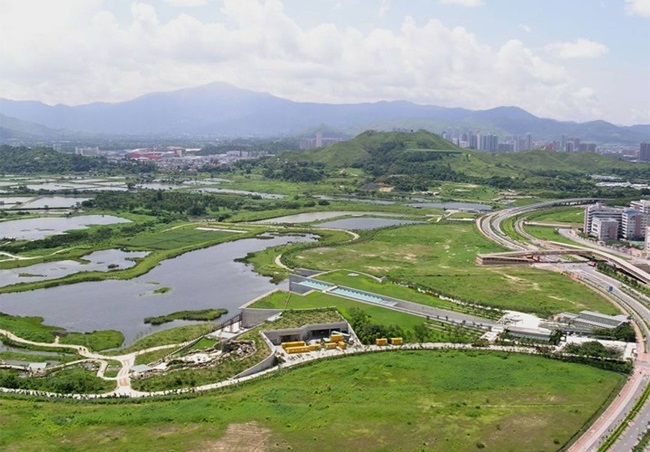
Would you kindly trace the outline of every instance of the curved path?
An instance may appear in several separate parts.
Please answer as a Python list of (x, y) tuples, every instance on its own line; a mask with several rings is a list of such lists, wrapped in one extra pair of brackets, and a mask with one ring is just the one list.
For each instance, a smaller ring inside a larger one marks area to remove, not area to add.
[[(141, 396), (143, 393), (136, 391), (132, 389), (129, 375), (134, 364), (136, 356), (146, 353), (167, 349), (174, 349), (188, 345), (191, 341), (175, 344), (171, 344), (153, 347), (121, 355), (105, 355), (89, 351), (88, 347), (71, 344), (62, 344), (57, 340), (51, 343), (43, 342), (38, 342), (24, 339), (14, 334), (9, 331), (0, 329), (0, 334), (15, 342), (28, 345), (46, 348), (60, 348), (69, 349), (86, 358), (50, 368), (55, 369), (66, 367), (84, 362), (98, 362), (100, 365), (97, 374), (98, 377), (107, 380), (116, 380), (117, 386), (115, 390), (106, 394), (95, 394), (95, 396)], [(108, 365), (108, 361), (119, 361), (122, 366), (116, 378), (105, 377), (104, 373)]]
[[(137, 352), (119, 357), (109, 357), (113, 359), (119, 358), (123, 365), (118, 376), (118, 386), (116, 390), (106, 393), (84, 394), (63, 394), (44, 391), (0, 388), (0, 393), (14, 393), (56, 398), (93, 399), (121, 397), (139, 398), (208, 391), (235, 385), (272, 373), (284, 368), (288, 368), (327, 357), (355, 355), (367, 353), (401, 350), (475, 350), (474, 346), (470, 344), (446, 343), (421, 343), (419, 344), (406, 344), (399, 346), (388, 345), (384, 346), (369, 345), (352, 347), (345, 350), (322, 350), (317, 353), (312, 353), (299, 356), (295, 355), (289, 356), (288, 360), (272, 368), (242, 378), (232, 378), (218, 382), (195, 387), (172, 390), (145, 392), (136, 391), (130, 388), (130, 382), (127, 369), (132, 366), (135, 355), (163, 348), (170, 348), (181, 344), (163, 346)], [(530, 354), (539, 354), (536, 350), (528, 347), (506, 346), (493, 345), (479, 348), (483, 350)], [(54, 346), (56, 344), (40, 343), (24, 340), (20, 342), (35, 345)], [(0, 334), (6, 334), (5, 330), (0, 330)], [(14, 335), (9, 333), (14, 338), (18, 338)]]

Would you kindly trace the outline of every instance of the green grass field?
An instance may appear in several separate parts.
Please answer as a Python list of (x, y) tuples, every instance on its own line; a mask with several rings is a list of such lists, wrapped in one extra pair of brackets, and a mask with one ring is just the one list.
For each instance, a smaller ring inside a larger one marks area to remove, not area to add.
[(188, 325), (167, 330), (163, 330), (140, 339), (133, 344), (123, 349), (114, 352), (114, 354), (120, 354), (133, 352), (163, 345), (175, 344), (191, 340), (208, 333), (214, 330), (215, 325), (211, 323), (199, 323), (201, 324)]
[(504, 315), (498, 311), (477, 308), (469, 306), (465, 306), (443, 300), (437, 297), (429, 295), (403, 285), (395, 284), (389, 281), (380, 282), (368, 276), (361, 274), (351, 273), (347, 271), (334, 271), (318, 276), (316, 279), (365, 291), (371, 292), (390, 297), (448, 310), (459, 312), (486, 318), (497, 319)]
[(60, 343), (67, 344), (81, 345), (85, 346), (91, 350), (98, 351), (120, 347), (124, 341), (124, 336), (120, 331), (112, 330), (106, 330), (87, 333), (70, 333), (60, 338)]
[(63, 333), (60, 338), (61, 344), (69, 344), (84, 345), (93, 350), (99, 351), (120, 346), (124, 340), (124, 336), (121, 332), (113, 330), (95, 331), (87, 333), (65, 332), (65, 329), (53, 326), (43, 325), (43, 319), (40, 317), (30, 317), (10, 316), (0, 312), (0, 329), (8, 330), (21, 338), (37, 342), (53, 343), (55, 340), (55, 332)]
[(563, 236), (556, 232), (554, 227), (532, 226), (525, 226), (525, 230), (530, 234), (535, 237), (543, 240), (552, 241), (574, 245), (577, 243)]
[(585, 210), (584, 207), (555, 207), (557, 208), (539, 210), (528, 214), (526, 216), (529, 221), (541, 222), (558, 223), (577, 224), (582, 225), (584, 218), (584, 214)]
[(377, 276), (386, 276), (392, 281), (414, 283), (441, 293), (461, 300), (504, 309), (511, 309), (536, 313), (544, 316), (563, 311), (575, 312), (586, 309), (615, 314), (615, 309), (600, 295), (560, 274), (540, 270), (526, 266), (494, 267), (483, 267), (475, 264), (475, 256), (480, 253), (503, 251), (478, 233), (474, 224), (428, 224), (407, 226), (379, 231), (373, 239), (364, 242), (328, 248), (320, 247), (301, 252), (296, 258), (304, 267), (324, 270), (343, 269), (367, 273)]
[(7, 330), (24, 339), (39, 342), (54, 342), (55, 338), (54, 332), (64, 330), (59, 328), (53, 326), (43, 325), (43, 318), (39, 317), (28, 317), (10, 316), (0, 312), (0, 329)]
[(200, 243), (208, 242), (232, 236), (236, 232), (220, 231), (210, 231), (197, 229), (197, 225), (192, 225), (153, 234), (141, 234), (133, 238), (123, 239), (118, 244), (136, 249), (159, 250), (167, 250), (186, 247)]
[(497, 353), (440, 351), (403, 351), (351, 357), (317, 363), (219, 392), (188, 398), (129, 402), (45, 401), (4, 398), (0, 404), (0, 448), (7, 450), (151, 450), (235, 450), (239, 447), (255, 447), (259, 450), (430, 450), (439, 451), (484, 449), (502, 451), (558, 450), (590, 419), (622, 382), (624, 376), (591, 367), (532, 356)]

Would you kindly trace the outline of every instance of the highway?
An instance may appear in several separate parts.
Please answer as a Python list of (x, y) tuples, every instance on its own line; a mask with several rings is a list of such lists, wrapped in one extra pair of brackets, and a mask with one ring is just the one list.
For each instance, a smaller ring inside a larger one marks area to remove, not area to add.
[[(579, 263), (554, 264), (560, 270), (609, 295), (615, 305), (627, 312), (634, 320), (639, 338), (633, 373), (624, 387), (610, 405), (582, 436), (575, 441), (568, 451), (576, 452), (595, 451), (600, 446), (626, 417), (650, 382), (650, 323), (650, 300), (640, 295), (631, 297), (629, 288), (625, 287), (619, 281), (597, 272), (595, 268)], [(476, 223), (481, 233), (491, 240), (511, 250), (539, 250), (545, 242), (536, 240), (531, 244), (518, 241), (506, 235), (501, 228), (502, 222), (514, 216), (540, 209), (561, 205), (577, 205), (598, 201), (594, 199), (568, 199), (535, 204), (528, 206), (513, 208), (490, 213), (478, 219)], [(609, 450), (618, 452), (629, 451), (634, 447), (650, 425), (650, 403), (646, 402), (638, 414), (630, 421), (625, 431)], [(648, 274), (621, 258), (601, 249), (594, 251), (598, 256), (627, 269), (644, 276)], [(557, 243), (552, 243), (553, 248), (562, 247), (568, 249), (586, 249), (578, 246), (567, 246)], [(515, 230), (523, 232), (523, 237), (530, 238), (516, 221)], [(553, 264), (541, 264), (542, 268)]]

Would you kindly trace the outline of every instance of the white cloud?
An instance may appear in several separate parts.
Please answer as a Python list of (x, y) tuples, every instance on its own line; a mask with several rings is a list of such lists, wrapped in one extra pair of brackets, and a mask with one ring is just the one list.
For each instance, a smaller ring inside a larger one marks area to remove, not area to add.
[(532, 32), (532, 28), (528, 25), (524, 24), (519, 24), (518, 27), (520, 29), (527, 33), (531, 33)]
[(625, 10), (627, 14), (650, 18), (650, 0), (625, 0)]
[(597, 58), (605, 54), (609, 51), (608, 47), (604, 44), (586, 39), (581, 38), (571, 42), (559, 42), (548, 45), (546, 49), (549, 53), (559, 58), (564, 59)]
[(381, 16), (383, 16), (389, 11), (390, 7), (390, 0), (381, 0), (380, 3), (380, 7), (379, 12)]
[[(598, 101), (585, 102), (584, 86), (557, 61), (527, 47), (520, 40), (510, 40), (495, 48), (482, 43), (478, 37), (462, 27), (449, 28), (438, 20), (404, 19), (399, 30), (377, 29), (366, 31), (351, 26), (343, 29), (327, 23), (309, 27), (301, 26), (286, 13), (280, 0), (223, 0), (221, 12), (224, 20), (208, 22), (182, 13), (170, 20), (162, 20), (153, 6), (147, 3), (133, 3), (129, 19), (120, 22), (101, 0), (63, 0), (57, 1), (15, 0), (0, 14), (0, 27), (3, 43), (0, 47), (0, 97), (35, 99), (51, 103), (79, 104), (94, 101), (121, 101), (146, 93), (196, 86), (215, 81), (225, 81), (240, 87), (301, 101), (330, 102), (353, 102), (402, 99), (419, 103), (482, 109), (503, 105), (517, 105), (543, 116), (577, 119), (593, 113)], [(43, 8), (42, 14), (33, 15), (38, 6)]]
[(162, 0), (167, 4), (171, 6), (184, 8), (191, 7), (197, 7), (204, 6), (208, 4), (208, 0)]
[(473, 7), (480, 6), (484, 4), (483, 0), (441, 0), (439, 1), (443, 4), (450, 4), (462, 6), (467, 7)]

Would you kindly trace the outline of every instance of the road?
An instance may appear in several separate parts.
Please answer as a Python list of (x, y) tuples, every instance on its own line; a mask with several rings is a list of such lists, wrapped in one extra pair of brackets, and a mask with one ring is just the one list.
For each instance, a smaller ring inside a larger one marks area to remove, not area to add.
[[(637, 357), (635, 361), (633, 374), (612, 403), (579, 439), (568, 450), (574, 452), (596, 451), (598, 447), (611, 434), (630, 412), (646, 387), (650, 384), (650, 330), (648, 326), (650, 322), (650, 301), (641, 296), (629, 296), (629, 288), (623, 286), (619, 281), (601, 274), (587, 264), (563, 264), (562, 271), (577, 278), (601, 291), (608, 293), (615, 299), (614, 303), (631, 315), (638, 331), (642, 331), (643, 335), (639, 340)], [(542, 203), (490, 213), (478, 219), (476, 224), (480, 231), (489, 239), (512, 250), (533, 250), (544, 245), (543, 241), (533, 240), (534, 244), (524, 243), (507, 236), (501, 228), (502, 222), (516, 215), (565, 203), (574, 204), (593, 202), (595, 199), (573, 199)], [(650, 424), (650, 402), (647, 402), (634, 418), (630, 420), (627, 428), (610, 450), (623, 452), (631, 451)], [(620, 256), (616, 256), (606, 249), (597, 249), (597, 255), (626, 268), (633, 266)], [(555, 242), (552, 247), (585, 248), (577, 246), (568, 246)], [(643, 271), (634, 266), (634, 270), (643, 275)], [(516, 229), (521, 230), (521, 225), (515, 224)], [(529, 239), (530, 235), (522, 234)]]

